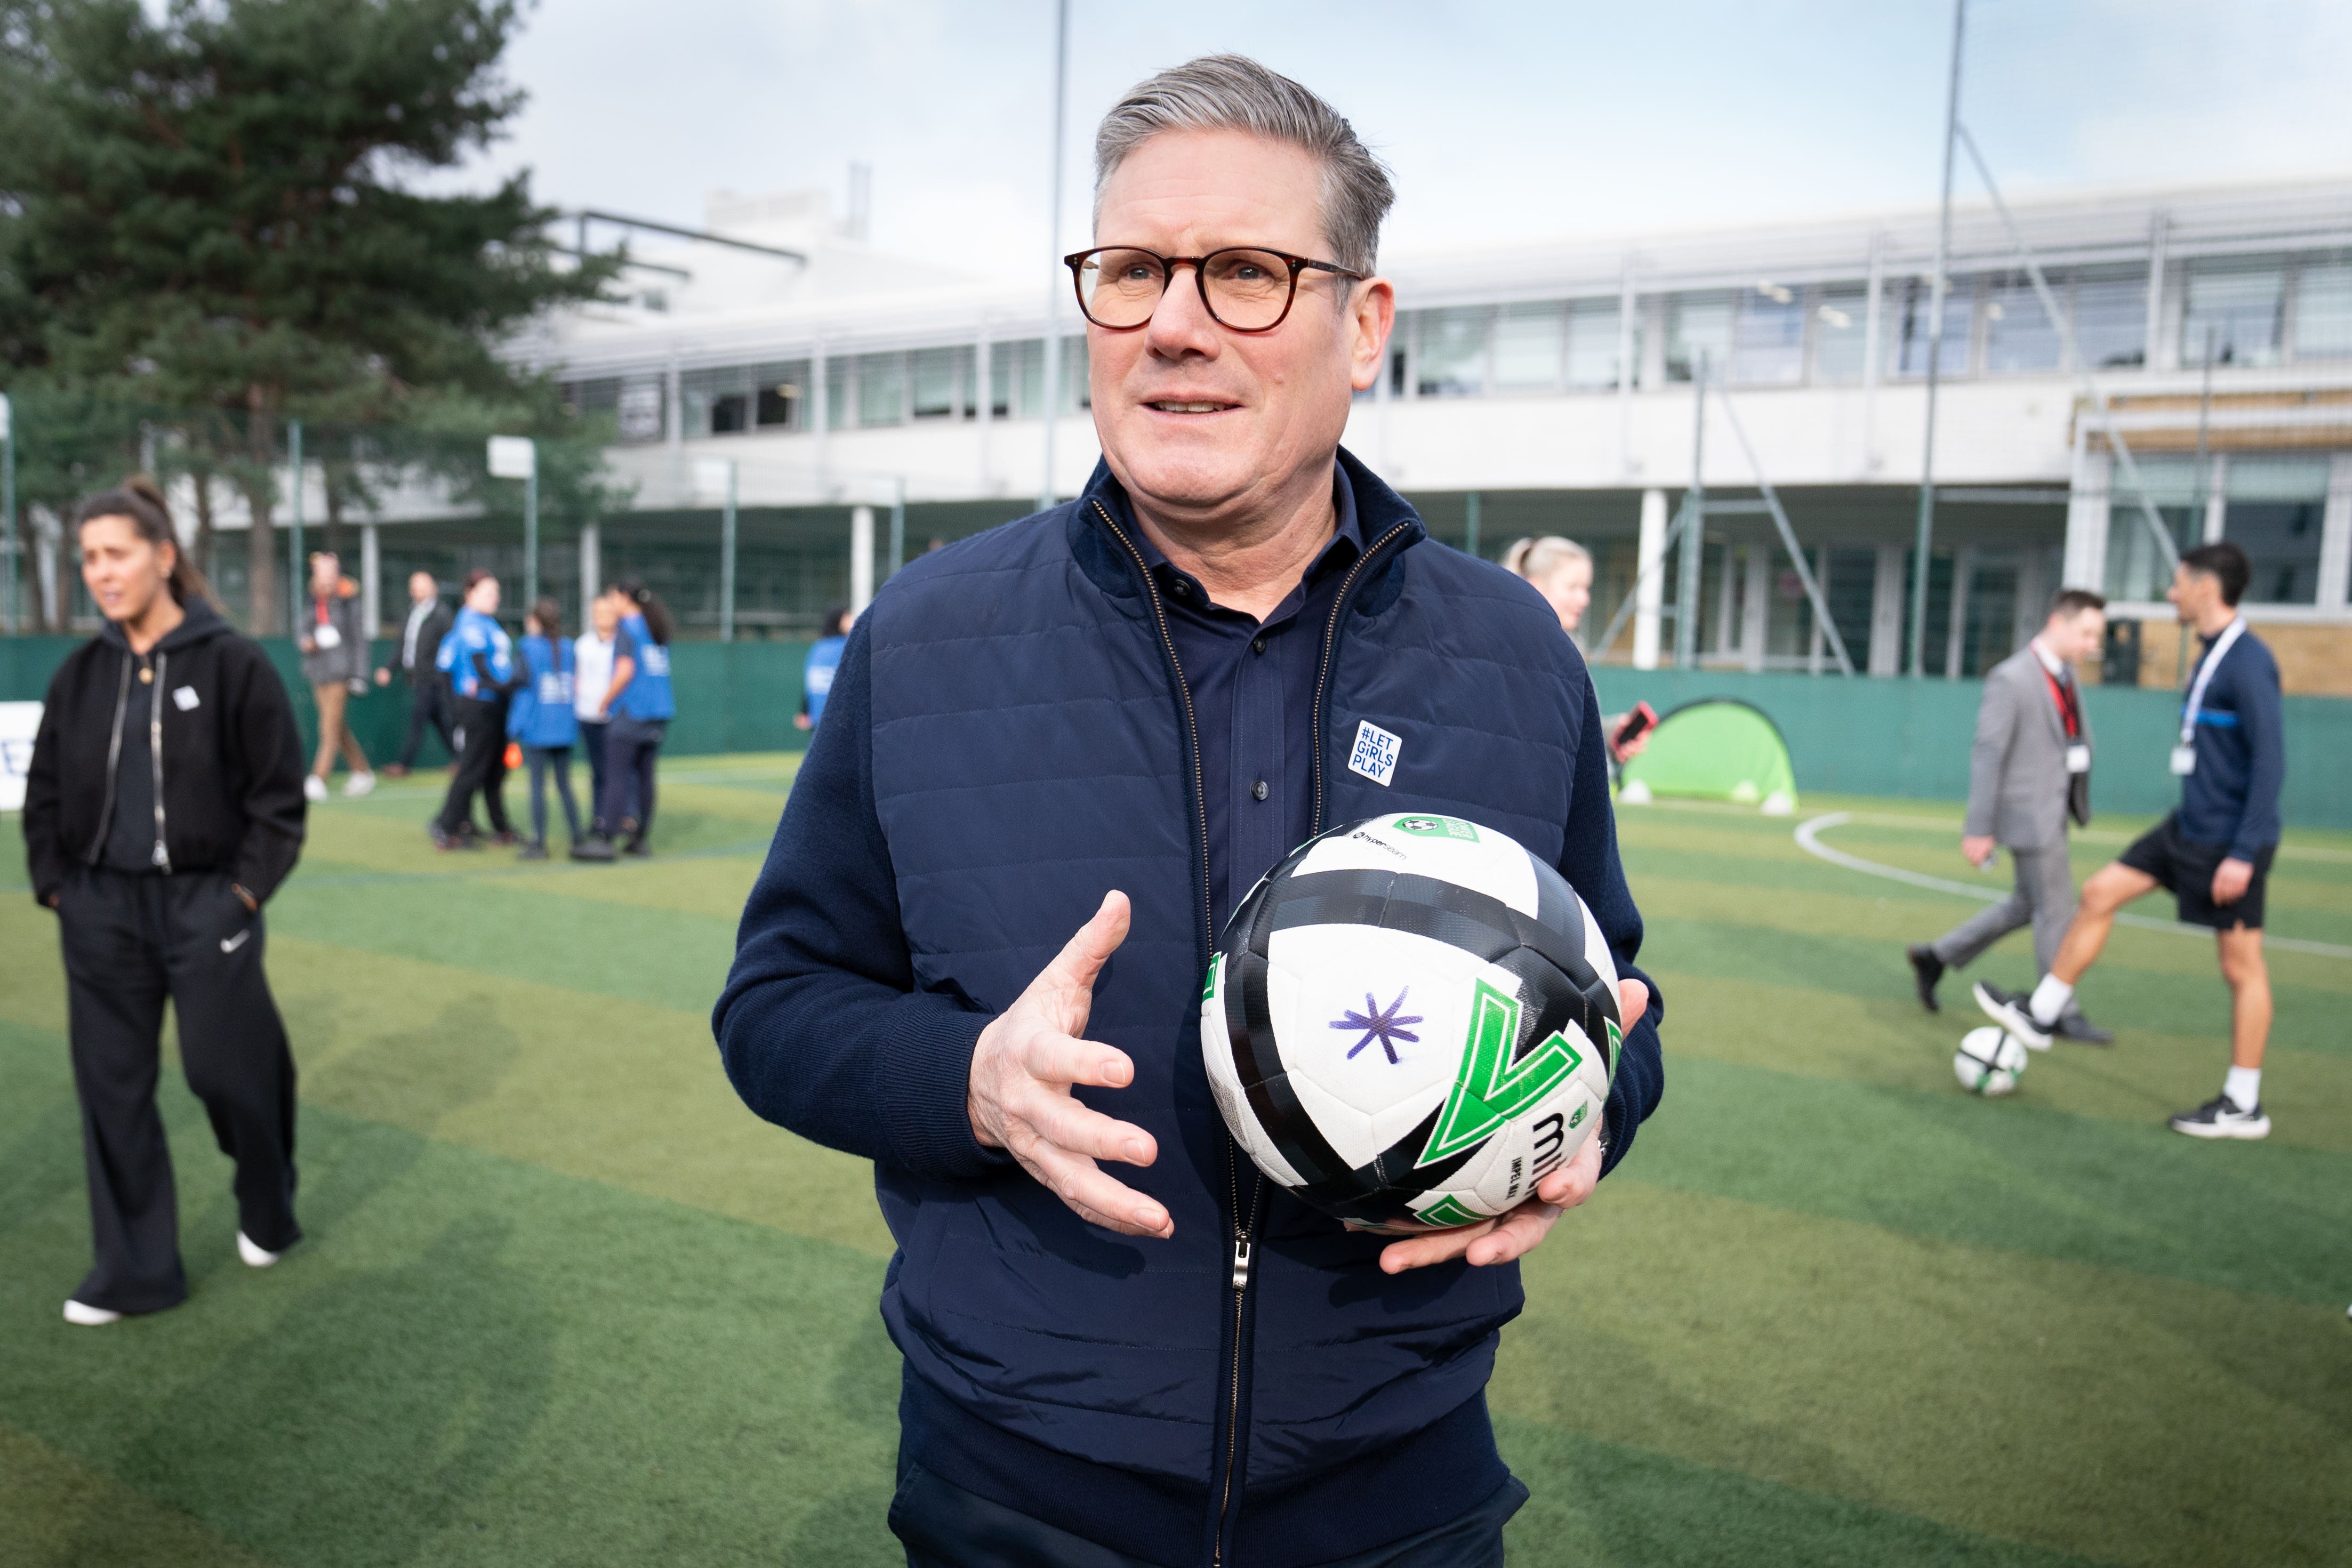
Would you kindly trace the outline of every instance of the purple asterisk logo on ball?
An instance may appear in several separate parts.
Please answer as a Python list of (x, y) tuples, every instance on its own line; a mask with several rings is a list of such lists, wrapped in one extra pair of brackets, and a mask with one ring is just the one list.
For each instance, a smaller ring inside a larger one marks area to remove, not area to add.
[(1362, 1032), (1362, 1037), (1346, 1053), (1349, 1060), (1377, 1040), (1391, 1064), (1400, 1062), (1395, 1042), (1418, 1043), (1418, 1036), (1404, 1027), (1424, 1021), (1419, 1015), (1398, 1016), (1409, 992), (1409, 987), (1385, 1010), (1378, 1007), (1372, 993), (1366, 996), (1366, 1011), (1361, 1015), (1350, 1009), (1328, 1026), (1334, 1030)]

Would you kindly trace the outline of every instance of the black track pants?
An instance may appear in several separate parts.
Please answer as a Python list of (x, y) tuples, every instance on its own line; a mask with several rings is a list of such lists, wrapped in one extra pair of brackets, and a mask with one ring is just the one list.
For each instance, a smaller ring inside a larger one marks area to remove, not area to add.
[(504, 802), (507, 704), (459, 697), (455, 699), (457, 727), (462, 732), (462, 750), (437, 822), (444, 832), (457, 834), (470, 818), (472, 796), (478, 790), (483, 799), (492, 833), (505, 833), (512, 831)]
[(246, 910), (225, 874), (136, 875), (93, 868), (75, 871), (62, 894), (58, 913), (68, 985), (71, 1054), (80, 1104), (96, 1263), (74, 1296), (87, 1304), (126, 1312), (158, 1311), (182, 1301), (188, 1292), (178, 1249), (175, 1188), (164, 1128), (155, 1103), (163, 1007), (168, 997), (175, 1010), (183, 1064), (191, 1089), (206, 1108), (220, 1149), (236, 1163), (234, 1186), (241, 1229), (262, 1248), (279, 1251), (301, 1236), (293, 1213), (296, 1075), (288, 1040), (263, 971), (264, 921)]

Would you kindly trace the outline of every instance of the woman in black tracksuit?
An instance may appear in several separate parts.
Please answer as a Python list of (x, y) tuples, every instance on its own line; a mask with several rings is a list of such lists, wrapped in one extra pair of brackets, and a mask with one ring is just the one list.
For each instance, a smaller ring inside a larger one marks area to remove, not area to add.
[(264, 973), (262, 905), (294, 866), (304, 834), (303, 755), (286, 687), (256, 643), (236, 633), (211, 606), (200, 574), (179, 552), (163, 497), (151, 482), (138, 477), (83, 503), (77, 526), (84, 580), (109, 626), (65, 661), (49, 685), (28, 775), (23, 821), (35, 899), (58, 913), (68, 990), (70, 1042), (89, 1187), (96, 1265), (65, 1305), (68, 1321), (93, 1325), (177, 1305), (188, 1292), (178, 1249), (175, 1190), (164, 1128), (154, 1103), (163, 1006), (173, 1004), (187, 1082), (207, 1110), (219, 1147), (235, 1161), (239, 1252), (248, 1265), (266, 1266), (301, 1235), (293, 1217), (295, 1064)]

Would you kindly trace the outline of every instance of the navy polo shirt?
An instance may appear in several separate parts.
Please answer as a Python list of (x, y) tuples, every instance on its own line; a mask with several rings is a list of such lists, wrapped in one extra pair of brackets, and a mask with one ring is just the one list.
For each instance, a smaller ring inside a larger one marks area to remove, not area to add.
[(1139, 544), (1169, 612), (1169, 629), (1192, 703), (1198, 732), (1208, 841), (1208, 868), (1214, 922), (1220, 932), (1237, 898), (1314, 831), (1312, 761), (1315, 690), (1332, 609), (1348, 571), (1364, 549), (1352, 487), (1335, 463), (1333, 486), (1336, 531), (1297, 585), (1262, 622), (1244, 612), (1213, 603), (1198, 580), (1171, 565), (1139, 527)]

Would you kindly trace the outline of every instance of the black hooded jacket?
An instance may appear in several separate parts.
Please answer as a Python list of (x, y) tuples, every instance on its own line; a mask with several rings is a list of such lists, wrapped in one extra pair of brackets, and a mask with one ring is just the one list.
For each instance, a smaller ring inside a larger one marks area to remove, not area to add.
[[(226, 873), (257, 901), (266, 900), (290, 872), (299, 854), (305, 821), (302, 748), (285, 685), (257, 643), (236, 632), (200, 598), (185, 606), (185, 619), (141, 660), (115, 624), (69, 656), (50, 681), (27, 779), (23, 820), (34, 898), (47, 905), (76, 865), (100, 864), (122, 790), (116, 772), (126, 752), (149, 758), (152, 782), (135, 794), (154, 812), (164, 852), (154, 868), (164, 874)], [(158, 743), (151, 753), (124, 744), (123, 734), (139, 725)], [(155, 672), (152, 683), (137, 678), (142, 662)]]

